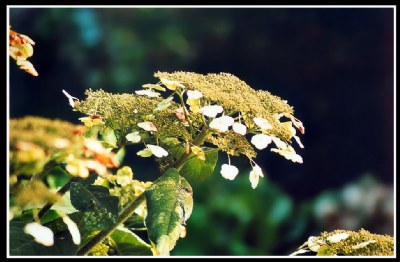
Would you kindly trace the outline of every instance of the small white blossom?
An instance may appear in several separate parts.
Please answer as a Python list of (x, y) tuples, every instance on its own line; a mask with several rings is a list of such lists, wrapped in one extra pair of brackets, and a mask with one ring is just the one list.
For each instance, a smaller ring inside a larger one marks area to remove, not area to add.
[(235, 120), (231, 117), (227, 116), (222, 116), (218, 118), (215, 118), (209, 125), (209, 127), (217, 130), (217, 131), (222, 133), (227, 131), (229, 127), (229, 126), (233, 125), (234, 121)]
[(193, 99), (195, 100), (199, 99), (203, 97), (203, 95), (200, 91), (194, 90), (195, 91), (189, 90), (187, 91), (187, 95), (189, 99)]
[(270, 125), (269, 121), (263, 118), (255, 117), (257, 118), (253, 118), (255, 124), (262, 130), (272, 129), (273, 128), (271, 124)]
[(78, 100), (78, 98), (72, 96), (64, 90), (61, 91), (67, 96), (67, 97), (69, 101), (69, 104), (72, 106), (70, 107), (74, 107), (74, 99)]
[(332, 235), (328, 237), (327, 236), (327, 241), (331, 243), (336, 243), (340, 241), (348, 238), (350, 236), (346, 233), (339, 233), (337, 234)]
[(216, 115), (223, 112), (223, 107), (218, 105), (208, 105), (210, 106), (205, 106), (199, 109), (199, 112), (203, 114), (208, 117), (212, 117), (212, 118), (216, 117)]
[(261, 150), (267, 147), (272, 141), (271, 137), (267, 135), (263, 134), (257, 134), (252, 137), (251, 142), (257, 149)]
[(232, 127), (233, 131), (239, 134), (244, 135), (245, 135), (247, 131), (247, 127), (245, 125), (238, 122), (235, 122)]
[(151, 90), (139, 90), (134, 92), (137, 93), (135, 94), (147, 96), (151, 98), (158, 97), (160, 97), (161, 94), (157, 92), (155, 92)]
[(249, 175), (249, 179), (251, 183), (252, 188), (254, 189), (257, 187), (259, 180), (260, 175), (262, 177), (264, 176), (262, 172), (262, 170), (256, 163)]
[(142, 157), (149, 157), (153, 155), (152, 151), (148, 148), (145, 148), (145, 149), (138, 151), (137, 154), (138, 155)]
[(156, 157), (163, 157), (168, 155), (168, 152), (164, 149), (162, 147), (148, 144), (147, 146)]
[(325, 243), (319, 240), (315, 237), (314, 236), (310, 236), (308, 239), (307, 244), (309, 249), (314, 252), (318, 252), (318, 250), (322, 247), (320, 246), (325, 244)]
[(285, 158), (294, 162), (303, 163), (303, 160), (301, 156), (297, 154), (296, 153), (294, 149), (290, 146), (287, 146), (287, 147), (283, 149), (279, 149), (273, 148), (270, 150), (273, 152), (275, 152), (285, 157)]
[(24, 228), (24, 232), (34, 237), (35, 241), (45, 246), (53, 246), (54, 242), (54, 234), (50, 228), (41, 225), (41, 224), (34, 222), (30, 223), (28, 223)]
[(133, 131), (135, 132), (130, 133), (125, 136), (128, 142), (129, 141), (133, 143), (137, 143), (141, 140), (141, 136), (140, 136), (138, 131)]
[(235, 166), (227, 164), (223, 164), (221, 167), (221, 171), (220, 172), (222, 176), (226, 179), (230, 180), (234, 180), (234, 178), (238, 175), (239, 171)]
[(151, 122), (143, 122), (136, 124), (141, 128), (147, 131), (157, 131), (157, 129), (155, 125)]
[(368, 241), (362, 242), (356, 245), (354, 245), (353, 244), (352, 249), (359, 249), (367, 246), (372, 243), (376, 243), (376, 241), (374, 240), (370, 240)]

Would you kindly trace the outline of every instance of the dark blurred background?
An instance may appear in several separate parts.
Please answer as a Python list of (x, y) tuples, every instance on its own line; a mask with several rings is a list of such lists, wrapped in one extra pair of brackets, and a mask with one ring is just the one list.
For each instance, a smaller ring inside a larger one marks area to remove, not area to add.
[[(394, 127), (393, 36), (394, 10), (390, 8), (153, 8), (10, 8), (10, 24), (15, 31), (28, 35), (35, 41), (34, 54), (30, 59), (39, 73), (39, 77), (33, 77), (18, 69), (14, 61), (10, 58), (10, 118), (32, 115), (63, 119), (78, 123), (79, 114), (72, 111), (62, 89), (79, 98), (84, 98), (85, 88), (102, 89), (112, 93), (133, 92), (146, 83), (155, 83), (154, 71), (191, 71), (199, 73), (224, 72), (232, 73), (256, 89), (264, 89), (287, 100), (295, 108), (295, 116), (302, 120), (306, 129), (305, 135), (301, 137), (305, 148), (297, 151), (303, 156), (304, 164), (295, 164), (268, 150), (261, 151), (256, 160), (266, 175), (256, 190), (252, 190), (248, 179), (249, 165), (248, 160), (237, 158), (232, 159), (242, 172), (233, 182), (222, 178), (217, 167), (213, 175), (201, 184), (193, 185), (195, 201), (194, 212), (188, 223), (188, 236), (178, 242), (173, 255), (286, 255), (292, 252), (310, 236), (326, 230), (342, 229), (357, 230), (364, 228), (374, 233), (393, 234)], [(136, 176), (147, 181), (146, 175), (153, 171), (132, 153), (131, 159)], [(218, 166), (225, 162), (222, 154)]]

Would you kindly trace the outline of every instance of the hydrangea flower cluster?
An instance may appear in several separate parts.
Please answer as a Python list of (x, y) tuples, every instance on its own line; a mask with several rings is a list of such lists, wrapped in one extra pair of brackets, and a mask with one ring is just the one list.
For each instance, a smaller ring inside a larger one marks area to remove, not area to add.
[(301, 121), (293, 116), (293, 109), (284, 100), (265, 91), (256, 91), (235, 76), (226, 73), (202, 75), (197, 73), (183, 72), (168, 73), (159, 72), (154, 75), (160, 80), (155, 84), (144, 84), (142, 90), (136, 90), (134, 94), (113, 95), (102, 91), (87, 91), (88, 98), (84, 101), (80, 101), (65, 92), (73, 108), (88, 115), (80, 119), (88, 126), (88, 123), (112, 126), (118, 141), (123, 140), (127, 143), (143, 143), (145, 148), (136, 153), (142, 157), (149, 157), (153, 155), (158, 158), (169, 159), (167, 166), (172, 167), (179, 162), (179, 157), (171, 157), (170, 152), (171, 146), (185, 145), (185, 153), (205, 161), (207, 145), (211, 144), (228, 154), (228, 163), (221, 166), (221, 175), (228, 180), (232, 180), (239, 174), (239, 170), (231, 163), (230, 156), (244, 155), (249, 158), (252, 169), (249, 174), (249, 178), (252, 188), (256, 188), (260, 177), (264, 176), (261, 168), (254, 160), (257, 154), (256, 150), (263, 150), (270, 146), (270, 150), (294, 162), (302, 163), (303, 159), (296, 152), (292, 145), (292, 138), (300, 148), (304, 147), (296, 133), (296, 129), (304, 135), (304, 127)]

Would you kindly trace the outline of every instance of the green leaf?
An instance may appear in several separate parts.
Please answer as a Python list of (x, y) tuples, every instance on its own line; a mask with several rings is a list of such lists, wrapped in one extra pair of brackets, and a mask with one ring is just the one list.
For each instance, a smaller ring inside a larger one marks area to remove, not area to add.
[(125, 147), (122, 147), (117, 151), (116, 156), (116, 157), (120, 164), (121, 163), (122, 163), (124, 159), (126, 152)]
[(218, 150), (210, 150), (204, 149), (205, 156), (205, 160), (201, 160), (198, 156), (194, 156), (187, 161), (180, 170), (180, 174), (191, 183), (197, 183), (203, 181), (212, 174), (215, 168), (218, 158)]
[(173, 249), (177, 241), (183, 233), (185, 222), (190, 216), (192, 211), (193, 206), (192, 189), (189, 183), (182, 177), (181, 177), (176, 169), (171, 168), (164, 174), (158, 183), (154, 184), (145, 191), (148, 211), (148, 214), (145, 221), (148, 231), (149, 239), (155, 244), (157, 249), (161, 255), (169, 255), (169, 251)]
[(56, 166), (56, 167), (52, 169), (46, 177), (47, 182), (49, 186), (49, 188), (54, 189), (64, 186), (69, 180), (71, 177), (72, 176), (61, 167), (60, 166)]
[(100, 131), (101, 136), (102, 134), (102, 139), (104, 140), (102, 144), (107, 148), (112, 147), (112, 148), (116, 148), (117, 146), (117, 139), (113, 129), (109, 127), (106, 127)]
[(112, 196), (109, 193), (109, 189), (105, 187), (101, 186), (86, 185), (82, 183), (78, 182), (72, 182), (70, 192), (71, 196), (71, 202), (74, 207), (80, 211), (84, 212), (84, 222), (87, 230), (105, 230), (109, 229), (115, 225), (118, 215), (118, 197)]
[[(68, 228), (60, 216), (57, 217), (57, 218), (48, 222), (43, 221), (43, 223), (41, 219), (42, 224), (49, 228), (55, 233), (66, 231), (68, 232)], [(83, 219), (84, 215), (84, 214), (80, 212), (77, 212), (69, 215), (70, 219), (74, 221), (77, 225), (80, 224)]]
[(151, 246), (145, 242), (135, 234), (129, 230), (123, 227), (119, 226), (110, 236), (110, 240), (118, 255), (122, 255), (141, 256), (147, 255), (152, 256)]
[(17, 221), (11, 221), (9, 230), (10, 240), (9, 245), (10, 247), (9, 251), (11, 256), (47, 256), (52, 255), (56, 256), (65, 255), (75, 255), (77, 251), (78, 246), (73, 243), (70, 235), (68, 231), (57, 234), (54, 235), (54, 245), (49, 247), (44, 246), (36, 242), (32, 236), (25, 233), (24, 232), (25, 223)]

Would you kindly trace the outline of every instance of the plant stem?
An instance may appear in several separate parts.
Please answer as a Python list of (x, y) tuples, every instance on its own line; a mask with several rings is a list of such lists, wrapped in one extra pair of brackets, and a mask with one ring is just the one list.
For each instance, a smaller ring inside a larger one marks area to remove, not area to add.
[(115, 225), (111, 228), (105, 231), (102, 231), (99, 233), (88, 242), (84, 245), (78, 250), (77, 255), (88, 255), (92, 248), (93, 248), (98, 244), (100, 243), (112, 233), (118, 226), (124, 222), (131, 216), (132, 216), (135, 210), (145, 199), (145, 194), (143, 193), (140, 195), (127, 206), (121, 214), (118, 219)]
[[(145, 199), (145, 193), (143, 192), (126, 207), (120, 215), (115, 225), (111, 228), (105, 231), (101, 231), (96, 235), (88, 242), (85, 244), (78, 250), (77, 255), (81, 255), (85, 256), (89, 254), (91, 250), (109, 236), (119, 225), (124, 223), (128, 218), (132, 216), (135, 210)], [(205, 139), (209, 135), (210, 129), (205, 126), (202, 130), (197, 136), (194, 141), (194, 145), (199, 146), (204, 143)], [(189, 158), (190, 154), (183, 153), (181, 157), (174, 163), (172, 167), (174, 167), (179, 170), (183, 165), (188, 158)], [(157, 179), (157, 180), (153, 182), (153, 185), (159, 181), (162, 176)]]
[[(209, 134), (210, 131), (208, 127), (204, 126), (204, 127), (200, 133), (198, 134), (193, 143), (195, 146), (199, 146), (203, 144), (204, 142), (204, 141)], [(191, 156), (191, 154), (187, 154), (184, 152), (178, 160), (174, 163), (172, 167), (176, 168), (179, 171), (183, 166), (183, 165), (187, 159)]]
[(181, 93), (177, 93), (176, 91), (176, 93), (178, 96), (180, 100), (183, 110), (185, 117), (187, 120), (189, 125), (189, 129), (190, 129), (192, 136), (195, 133), (191, 122), (189, 118), (185, 104), (182, 96)]

